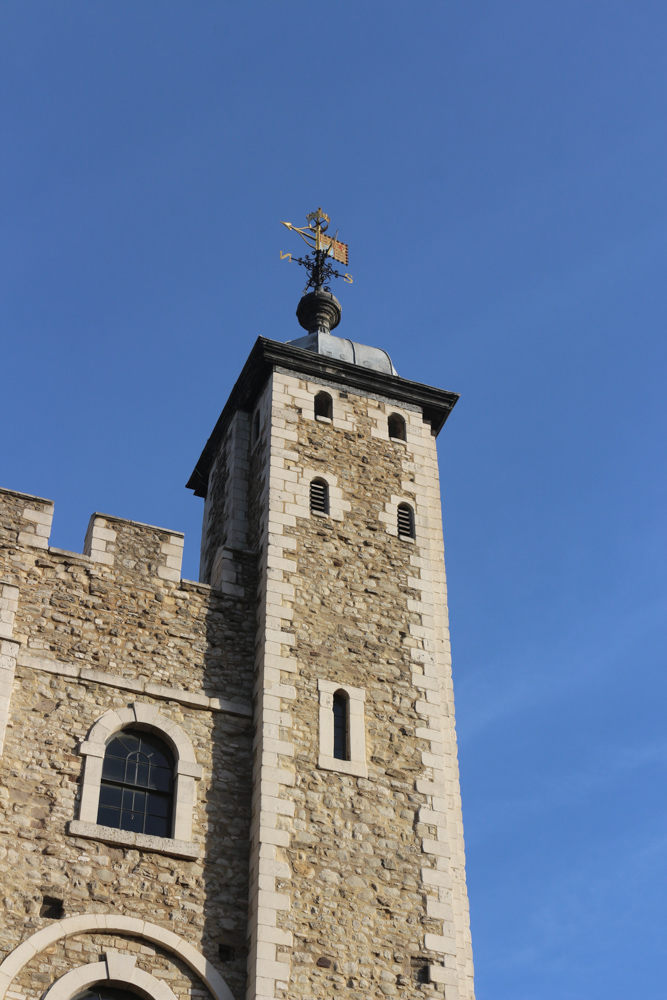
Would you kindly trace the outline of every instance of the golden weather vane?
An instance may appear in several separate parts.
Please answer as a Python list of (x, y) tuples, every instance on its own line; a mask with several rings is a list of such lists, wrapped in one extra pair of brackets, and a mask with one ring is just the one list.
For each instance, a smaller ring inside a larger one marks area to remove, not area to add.
[(289, 230), (298, 233), (313, 253), (302, 258), (280, 251), (280, 258), (292, 260), (305, 267), (309, 273), (309, 280), (305, 288), (322, 288), (331, 291), (324, 283), (332, 277), (340, 277), (352, 284), (353, 278), (349, 273), (342, 274), (334, 269), (329, 262), (330, 258), (344, 265), (348, 265), (348, 245), (338, 240), (337, 235), (330, 237), (325, 234), (331, 218), (320, 208), (306, 216), (308, 226), (297, 227), (288, 222), (282, 222)]

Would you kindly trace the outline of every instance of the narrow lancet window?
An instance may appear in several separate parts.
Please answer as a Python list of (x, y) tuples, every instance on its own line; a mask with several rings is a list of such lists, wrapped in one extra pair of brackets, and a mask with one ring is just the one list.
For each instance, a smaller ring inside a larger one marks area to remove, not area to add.
[(117, 734), (107, 744), (104, 759), (97, 821), (99, 825), (161, 837), (171, 837), (173, 798), (173, 781), (174, 759), (164, 743), (151, 734), (125, 729)]
[(328, 485), (323, 479), (314, 479), (310, 485), (310, 509), (312, 513), (328, 515), (329, 511), (329, 492)]
[(400, 414), (392, 413), (388, 419), (388, 433), (390, 438), (397, 439), (402, 441), (406, 441), (406, 424), (404, 419)]
[(314, 414), (315, 418), (321, 417), (331, 421), (333, 414), (332, 398), (327, 392), (320, 392), (315, 396), (314, 405)]
[(399, 538), (415, 538), (414, 513), (412, 507), (408, 504), (403, 503), (398, 505), (397, 518), (397, 528)]
[(346, 693), (342, 691), (337, 691), (333, 697), (333, 711), (334, 729), (333, 754), (334, 758), (342, 760), (349, 760), (348, 735), (348, 706), (349, 702)]

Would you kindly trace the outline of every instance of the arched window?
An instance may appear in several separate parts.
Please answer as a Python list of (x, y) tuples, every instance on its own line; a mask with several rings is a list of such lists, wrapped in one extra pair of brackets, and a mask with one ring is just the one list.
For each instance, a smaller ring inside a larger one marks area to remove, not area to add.
[(322, 479), (313, 479), (310, 484), (310, 512), (318, 514), (329, 515), (329, 491), (328, 484)]
[(349, 700), (346, 692), (339, 690), (333, 696), (333, 757), (340, 760), (349, 760), (348, 717)]
[(388, 418), (388, 433), (390, 438), (406, 441), (406, 424), (404, 419), (400, 414), (392, 413)]
[(126, 990), (106, 986), (101, 984), (76, 995), (72, 1000), (137, 1000), (137, 994)]
[(397, 514), (397, 526), (399, 538), (415, 538), (414, 512), (411, 506), (405, 502), (398, 505)]
[(174, 763), (173, 756), (164, 743), (153, 735), (142, 731), (121, 730), (107, 743), (103, 764), (97, 823), (104, 826), (160, 837), (171, 837), (173, 802), (173, 781)]
[(333, 409), (332, 398), (327, 392), (320, 392), (315, 396), (314, 405), (314, 414), (315, 418), (321, 417), (331, 421), (333, 414)]

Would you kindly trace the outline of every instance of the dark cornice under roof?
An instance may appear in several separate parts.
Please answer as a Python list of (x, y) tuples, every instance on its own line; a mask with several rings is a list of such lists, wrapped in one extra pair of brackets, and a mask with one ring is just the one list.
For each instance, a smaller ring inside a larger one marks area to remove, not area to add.
[(422, 409), (425, 420), (431, 424), (433, 435), (438, 434), (458, 399), (458, 394), (366, 368), (279, 342), (260, 337), (256, 342), (187, 484), (197, 496), (206, 497), (209, 474), (225, 430), (234, 412), (238, 410), (250, 411), (270, 374), (275, 368), (282, 368), (308, 378), (339, 384), (343, 388), (365, 394), (373, 394), (418, 406)]

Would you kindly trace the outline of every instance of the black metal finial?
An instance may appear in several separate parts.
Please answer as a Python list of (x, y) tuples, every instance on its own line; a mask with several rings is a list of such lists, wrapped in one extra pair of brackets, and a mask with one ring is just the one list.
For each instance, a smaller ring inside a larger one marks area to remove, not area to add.
[(300, 228), (286, 222), (281, 223), (289, 229), (298, 233), (312, 252), (304, 257), (295, 257), (290, 253), (280, 253), (281, 259), (289, 259), (307, 268), (309, 277), (303, 296), (298, 305), (296, 314), (300, 324), (310, 333), (328, 333), (339, 324), (341, 316), (341, 306), (327, 283), (334, 277), (340, 277), (351, 284), (352, 275), (335, 270), (329, 260), (333, 259), (344, 264), (348, 264), (348, 245), (337, 240), (337, 234), (333, 238), (325, 235), (331, 219), (319, 208), (307, 216), (308, 226)]

